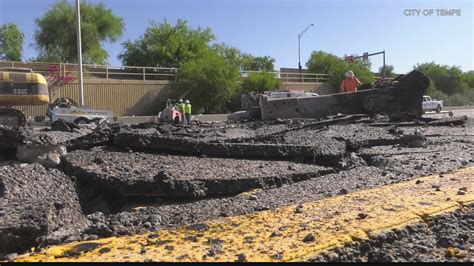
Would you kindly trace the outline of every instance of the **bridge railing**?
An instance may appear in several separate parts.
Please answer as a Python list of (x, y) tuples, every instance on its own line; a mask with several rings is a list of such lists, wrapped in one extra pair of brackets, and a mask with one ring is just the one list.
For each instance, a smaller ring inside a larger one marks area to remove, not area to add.
[[(179, 69), (177, 68), (124, 66), (83, 64), (83, 74), (85, 78), (114, 79), (149, 80), (178, 80)], [(30, 68), (34, 71), (42, 74), (49, 79), (69, 82), (77, 79), (78, 64), (66, 63), (34, 62), (4, 61), (0, 61), (0, 67), (15, 67)], [(328, 74), (322, 74), (302, 72), (302, 73), (276, 71), (267, 73), (272, 73), (277, 78), (283, 82), (307, 82), (320, 83), (328, 81)], [(241, 77), (245, 78), (254, 73), (261, 73), (258, 71), (241, 71)]]
[[(318, 83), (327, 82), (329, 78), (329, 75), (327, 74), (309, 73), (305, 72), (301, 73), (289, 72), (273, 71), (275, 72), (266, 72), (276, 75), (274, 76), (284, 82), (309, 82)], [(242, 71), (241, 73), (242, 77), (248, 77), (249, 74), (256, 73), (263, 73), (260, 71)]]

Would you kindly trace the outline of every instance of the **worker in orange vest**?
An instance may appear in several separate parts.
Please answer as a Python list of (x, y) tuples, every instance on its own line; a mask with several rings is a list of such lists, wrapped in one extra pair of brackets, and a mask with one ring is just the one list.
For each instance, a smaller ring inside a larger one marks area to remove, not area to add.
[(354, 75), (354, 73), (350, 70), (345, 73), (346, 78), (342, 81), (340, 86), (341, 92), (353, 92), (357, 91), (357, 87), (362, 84)]

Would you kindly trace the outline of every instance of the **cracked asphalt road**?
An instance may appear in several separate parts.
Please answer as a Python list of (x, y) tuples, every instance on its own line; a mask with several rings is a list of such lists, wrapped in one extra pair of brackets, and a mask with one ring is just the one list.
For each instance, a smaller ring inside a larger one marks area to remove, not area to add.
[[(62, 172), (62, 178), (51, 179), (51, 187), (73, 186), (77, 197), (68, 197), (69, 206), (79, 206), (87, 220), (82, 227), (73, 227), (70, 218), (52, 218), (44, 222), (48, 230), (36, 231), (27, 244), (19, 242), (16, 250), (0, 250), (0, 255), (24, 252), (32, 247), (43, 248), (49, 245), (80, 240), (92, 240), (105, 237), (149, 232), (239, 215), (246, 215), (348, 194), (362, 190), (379, 188), (433, 174), (442, 176), (474, 164), (474, 135), (472, 118), (456, 126), (431, 126), (422, 122), (415, 125), (403, 124), (382, 125), (368, 117), (352, 121), (323, 125), (311, 120), (293, 120), (266, 122), (226, 123), (207, 123), (184, 127), (163, 124), (159, 125), (119, 126), (67, 133), (51, 131), (37, 132), (20, 131), (22, 145), (28, 142), (28, 137), (47, 146), (55, 138), (54, 145), (64, 145), (71, 148), (55, 171)], [(341, 256), (336, 249), (328, 256), (315, 258), (315, 260), (379, 261), (388, 260), (440, 260), (467, 261), (472, 255), (468, 249), (467, 254), (454, 243), (448, 257), (426, 255), (434, 250), (430, 246), (416, 250), (416, 254), (403, 256), (397, 251), (389, 252), (389, 256), (365, 253), (357, 255), (356, 246), (352, 252), (349, 247), (344, 251), (348, 256)], [(4, 167), (20, 167), (20, 163), (12, 160), (12, 140), (17, 139), (15, 131), (2, 127), (0, 133), (9, 137), (8, 143), (0, 141), (0, 147), (5, 147)], [(455, 225), (457, 234), (470, 234), (472, 227), (466, 226), (464, 221), (472, 218), (461, 214), (459, 219), (441, 220)], [(2, 170), (0, 177), (0, 197), (4, 200), (14, 185)], [(42, 175), (43, 180), (49, 178), (47, 171), (38, 166), (24, 168), (25, 176)], [(39, 214), (55, 212), (54, 205), (42, 206), (39, 211), (25, 210), (25, 214), (35, 217)], [(12, 229), (16, 226), (0, 222), (5, 234), (20, 234)], [(384, 241), (383, 247), (396, 249), (403, 242)], [(49, 198), (44, 191), (34, 195), (32, 201)], [(419, 228), (420, 235), (430, 235), (431, 229)], [(11, 219), (23, 220), (23, 216), (17, 215)], [(264, 149), (271, 146), (273, 150), (269, 152)], [(440, 248), (437, 241), (433, 248)], [(460, 244), (470, 243), (468, 239)]]

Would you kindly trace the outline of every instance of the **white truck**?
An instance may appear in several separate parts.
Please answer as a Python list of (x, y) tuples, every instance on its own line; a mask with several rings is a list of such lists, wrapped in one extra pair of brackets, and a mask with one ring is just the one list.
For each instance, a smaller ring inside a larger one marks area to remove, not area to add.
[(111, 110), (104, 110), (94, 109), (87, 106), (75, 107), (74, 106), (67, 108), (55, 107), (50, 110), (51, 123), (55, 122), (56, 120), (61, 119), (67, 122), (71, 122), (77, 124), (88, 124), (92, 122), (96, 122), (100, 121), (104, 119), (113, 122), (115, 119)]
[(86, 105), (78, 106), (76, 102), (70, 98), (64, 97), (60, 97), (62, 98), (57, 98), (54, 102), (49, 104), (47, 114), (50, 118), (50, 122), (53, 123), (60, 119), (69, 122), (77, 124), (88, 124), (94, 122), (99, 122), (105, 120), (112, 122), (117, 119), (113, 116), (113, 111), (109, 110), (103, 110), (95, 109), (91, 107)]
[(435, 111), (438, 113), (440, 113), (443, 107), (443, 101), (441, 100), (435, 100), (437, 99), (432, 100), (430, 96), (425, 96), (427, 95), (423, 96), (422, 108), (424, 112), (429, 111)]

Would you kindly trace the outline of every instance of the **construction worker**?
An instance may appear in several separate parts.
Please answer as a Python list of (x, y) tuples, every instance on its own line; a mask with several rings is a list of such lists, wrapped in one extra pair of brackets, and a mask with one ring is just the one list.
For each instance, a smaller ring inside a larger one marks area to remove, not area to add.
[(186, 123), (189, 124), (191, 121), (191, 113), (192, 107), (189, 100), (186, 100), (184, 106), (184, 111)]
[(345, 77), (346, 77), (341, 83), (340, 88), (341, 92), (355, 92), (357, 91), (357, 87), (362, 84), (354, 75), (354, 73), (350, 70), (345, 73)]
[(177, 110), (181, 113), (181, 122), (184, 124), (186, 124), (184, 112), (184, 108), (185, 104), (184, 105), (183, 99), (179, 99), (177, 106)]

